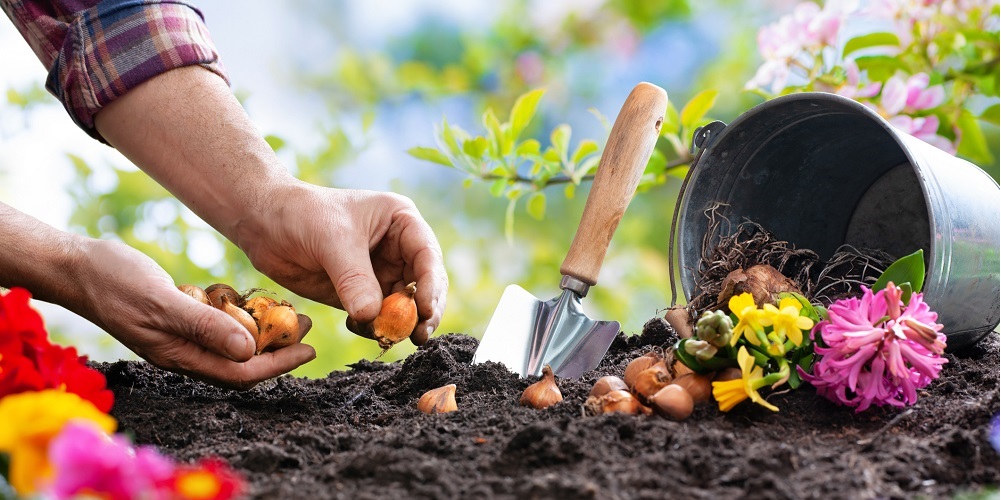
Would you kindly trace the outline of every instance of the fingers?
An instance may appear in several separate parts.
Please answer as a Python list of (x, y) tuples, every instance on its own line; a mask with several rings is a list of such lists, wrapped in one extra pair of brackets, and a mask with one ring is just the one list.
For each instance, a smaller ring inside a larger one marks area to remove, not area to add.
[(171, 320), (169, 328), (170, 332), (186, 339), (214, 354), (236, 361), (245, 361), (251, 359), (256, 349), (256, 343), (247, 330), (234, 319), (224, 312), (192, 299), (187, 295), (175, 289), (172, 293), (168, 294), (163, 303), (165, 316)]
[(373, 270), (367, 244), (352, 236), (346, 244), (331, 246), (324, 258), (322, 264), (333, 284), (341, 303), (350, 316), (359, 322), (370, 322), (379, 314), (383, 298), (382, 290)]
[(316, 352), (310, 345), (298, 343), (275, 351), (254, 356), (247, 361), (240, 363), (223, 358), (192, 343), (188, 343), (177, 348), (177, 352), (172, 353), (173, 363), (178, 366), (167, 368), (180, 372), (197, 379), (222, 387), (243, 390), (249, 389), (262, 381), (282, 375), (315, 358)]
[(439, 325), (445, 309), (448, 284), (448, 279), (444, 266), (441, 249), (432, 231), (425, 221), (418, 216), (402, 231), (400, 244), (403, 259), (411, 264), (414, 278), (418, 284), (415, 299), (417, 304), (419, 321), (410, 338), (416, 346), (423, 345)]
[(310, 317), (304, 314), (299, 313), (301, 314), (297, 314), (298, 320), (299, 330), (300, 328), (299, 337), (300, 343), (312, 327), (312, 321)]

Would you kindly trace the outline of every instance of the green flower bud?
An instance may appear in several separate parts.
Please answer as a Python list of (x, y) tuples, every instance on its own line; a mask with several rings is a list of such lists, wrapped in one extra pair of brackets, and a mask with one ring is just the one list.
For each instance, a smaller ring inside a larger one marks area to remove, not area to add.
[(687, 353), (700, 361), (705, 361), (714, 357), (717, 352), (717, 347), (703, 340), (697, 340), (689, 339), (684, 344), (684, 348)]
[(732, 335), (733, 325), (729, 316), (722, 311), (718, 310), (713, 312), (708, 311), (704, 312), (697, 322), (696, 327), (696, 334), (699, 339), (708, 342), (717, 347), (723, 347), (729, 344)]

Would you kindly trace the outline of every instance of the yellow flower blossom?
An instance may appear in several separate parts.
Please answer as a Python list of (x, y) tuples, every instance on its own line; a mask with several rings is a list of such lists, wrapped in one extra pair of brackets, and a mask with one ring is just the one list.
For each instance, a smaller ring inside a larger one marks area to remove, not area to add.
[(754, 358), (747, 351), (746, 347), (741, 346), (737, 358), (742, 374), (742, 378), (726, 381), (713, 382), (713, 395), (719, 406), (720, 411), (727, 412), (744, 400), (749, 398), (754, 402), (771, 410), (778, 412), (778, 408), (764, 400), (757, 391), (756, 387), (763, 378), (763, 369), (754, 364)]
[(738, 323), (734, 327), (730, 345), (735, 346), (742, 335), (746, 337), (749, 342), (755, 346), (760, 345), (760, 341), (756, 334), (763, 331), (763, 327), (771, 325), (771, 317), (762, 310), (757, 308), (752, 295), (746, 292), (739, 295), (732, 296), (729, 300), (728, 305), (729, 309), (738, 319)]
[(807, 331), (813, 328), (814, 324), (813, 320), (800, 314), (803, 305), (796, 299), (792, 297), (786, 297), (781, 300), (777, 309), (774, 305), (766, 304), (763, 309), (769, 314), (772, 320), (773, 331), (779, 335), (781, 339), (789, 339), (797, 346), (801, 345), (803, 341), (803, 331)]
[(92, 403), (79, 397), (75, 394), (53, 389), (27, 392), (6, 396), (0, 400), (0, 453), (9, 454), (9, 478), (11, 486), (22, 496), (28, 496), (42, 486), (41, 482), (51, 477), (53, 471), (47, 457), (49, 443), (69, 421), (80, 419), (92, 421), (105, 431), (111, 433), (117, 426), (115, 419), (97, 409)]

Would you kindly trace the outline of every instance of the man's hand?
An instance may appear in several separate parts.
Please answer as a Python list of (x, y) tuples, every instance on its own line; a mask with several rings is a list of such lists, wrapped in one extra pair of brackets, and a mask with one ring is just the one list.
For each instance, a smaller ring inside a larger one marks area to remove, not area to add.
[(440, 322), (448, 284), (439, 246), (431, 230), (408, 199), (395, 194), (325, 188), (306, 184), (293, 178), (282, 166), (222, 79), (201, 67), (187, 67), (169, 71), (147, 81), (111, 103), (95, 116), (97, 129), (117, 149), (248, 254), (255, 267), (297, 294), (346, 310), (358, 322), (370, 321), (378, 314), (383, 296), (411, 281), (417, 281), (418, 324), (411, 338), (420, 345)]
[(270, 199), (271, 211), (265, 219), (248, 226), (261, 228), (246, 234), (238, 232), (237, 241), (257, 268), (283, 286), (304, 297), (345, 310), (358, 322), (369, 322), (379, 314), (384, 296), (403, 288), (408, 282), (417, 281), (416, 299), (419, 321), (410, 339), (417, 345), (423, 345), (439, 324), (444, 310), (448, 281), (444, 269), (440, 247), (431, 229), (408, 198), (390, 193), (324, 188), (304, 183), (295, 183), (286, 190), (275, 193)]
[(285, 373), (315, 358), (315, 352), (311, 346), (297, 343), (273, 352), (254, 356), (255, 342), (246, 329), (225, 313), (195, 300), (178, 290), (166, 272), (145, 255), (123, 244), (109, 241), (87, 240), (73, 274), (78, 298), (66, 305), (110, 333), (132, 351), (155, 365), (221, 386), (247, 390), (259, 382)]

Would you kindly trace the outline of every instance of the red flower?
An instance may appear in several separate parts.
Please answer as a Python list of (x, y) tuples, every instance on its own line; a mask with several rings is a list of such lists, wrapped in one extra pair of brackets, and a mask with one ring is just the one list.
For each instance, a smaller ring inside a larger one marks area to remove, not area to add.
[(48, 345), (47, 334), (41, 316), (28, 304), (31, 296), (27, 290), (19, 288), (14, 288), (0, 296), (0, 337), (18, 337), (24, 342), (36, 346)]
[(10, 394), (47, 389), (63, 389), (91, 402), (102, 412), (109, 412), (113, 403), (113, 393), (106, 389), (106, 380), (103, 374), (86, 366), (87, 357), (78, 355), (75, 348), (49, 344), (40, 315), (29, 306), (30, 295), (26, 290), (15, 288), (0, 297), (0, 397)]
[(224, 461), (218, 458), (205, 458), (195, 465), (180, 466), (176, 469), (174, 479), (174, 491), (178, 498), (186, 500), (227, 500), (235, 498), (242, 494), (244, 487), (244, 481), (241, 475), (235, 471)]
[(109, 412), (113, 404), (114, 397), (112, 392), (106, 388), (106, 380), (103, 374), (86, 366), (87, 357), (78, 355), (75, 347), (63, 347), (51, 345), (37, 359), (38, 371), (45, 382), (46, 388), (63, 388), (68, 392), (77, 394), (82, 398), (91, 402), (100, 410), (105, 413)]

